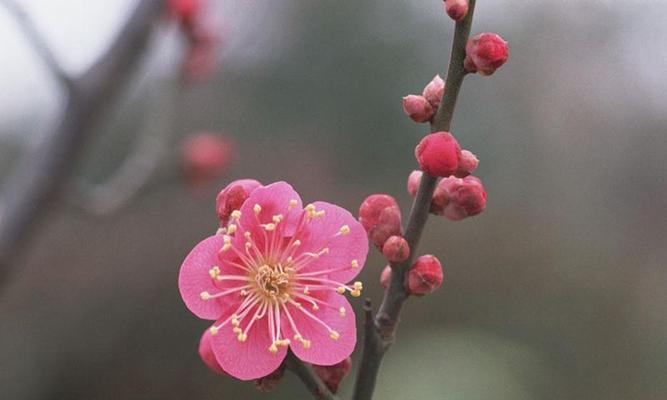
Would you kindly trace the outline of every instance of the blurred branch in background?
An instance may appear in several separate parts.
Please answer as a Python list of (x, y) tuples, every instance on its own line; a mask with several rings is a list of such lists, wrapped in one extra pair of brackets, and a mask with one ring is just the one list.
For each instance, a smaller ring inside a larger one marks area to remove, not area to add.
[(0, 0), (0, 3), (12, 14), (20, 28), (34, 50), (47, 66), (50, 72), (58, 82), (67, 90), (71, 90), (75, 82), (63, 68), (54, 55), (44, 38), (39, 31), (34, 25), (32, 20), (21, 6), (13, 0)]
[[(4, 285), (11, 272), (13, 258), (17, 255), (30, 230), (49, 208), (48, 204), (59, 194), (77, 156), (95, 124), (108, 109), (118, 94), (122, 84), (126, 82), (143, 54), (154, 26), (162, 12), (164, 0), (141, 0), (106, 52), (82, 75), (72, 80), (61, 120), (37, 147), (23, 156), (19, 161), (15, 171), (8, 179), (2, 194), (3, 206), (0, 210), (0, 286)], [(51, 52), (41, 51), (42, 56)], [(14, 12), (19, 17), (24, 14)], [(36, 32), (30, 28), (27, 32)], [(51, 56), (46, 59), (54, 60)]]
[[(173, 118), (152, 118), (153, 113), (159, 115), (164, 108), (173, 108), (174, 104), (164, 104), (173, 102), (173, 96), (154, 96), (157, 100), (149, 103), (151, 107), (143, 118), (142, 126), (138, 129), (138, 135), (131, 147), (131, 153), (127, 155), (111, 176), (101, 183), (91, 183), (82, 178), (68, 189), (67, 198), (68, 202), (88, 213), (95, 215), (106, 215), (118, 210), (128, 204), (148, 182), (155, 172), (160, 162), (168, 151), (168, 142), (174, 126)], [(179, 115), (174, 112), (172, 116)]]

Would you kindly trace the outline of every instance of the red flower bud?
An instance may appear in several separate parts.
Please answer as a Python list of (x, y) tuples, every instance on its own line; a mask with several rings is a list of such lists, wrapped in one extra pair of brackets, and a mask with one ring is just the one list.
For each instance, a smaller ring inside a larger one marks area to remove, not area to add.
[(221, 176), (224, 171), (229, 165), (232, 159), (232, 146), (230, 142), (219, 135), (211, 133), (202, 133), (192, 135), (185, 139), (182, 145), (182, 163), (184, 172), (188, 181), (196, 185), (204, 184)]
[(233, 211), (240, 209), (243, 203), (249, 196), (251, 192), (261, 185), (261, 183), (253, 179), (241, 179), (232, 182), (219, 192), (216, 198), (216, 211), (222, 227), (226, 226)]
[(458, 167), (461, 153), (460, 147), (457, 141), (449, 132), (442, 131), (440, 132), (432, 133), (424, 137), (415, 149), (415, 155), (420, 166), (423, 171), (431, 175), (444, 177), (449, 176), (455, 173)]
[(393, 197), (385, 194), (375, 194), (366, 198), (359, 208), (359, 220), (366, 230), (369, 238), (379, 249), (391, 235), (401, 235), (401, 215), (400, 210), (396, 201)]
[(388, 261), (392, 263), (398, 263), (404, 261), (408, 258), (410, 254), (410, 250), (409, 246), (407, 242), (402, 236), (395, 235), (388, 238), (385, 242), (382, 248), (383, 254)]
[(168, 5), (169, 14), (173, 17), (178, 19), (181, 24), (185, 26), (189, 26), (200, 12), (202, 8), (203, 4), (203, 0), (169, 0)]
[(419, 170), (415, 170), (410, 173), (410, 174), (407, 181), (407, 190), (410, 195), (414, 197), (417, 193), (421, 180), (423, 173), (423, 172)]
[(332, 393), (336, 393), (338, 390), (340, 382), (348, 375), (352, 367), (351, 357), (349, 357), (338, 363), (330, 366), (325, 366), (313, 365), (313, 370), (328, 388)]
[(492, 74), (507, 61), (509, 54), (508, 44), (498, 35), (494, 33), (482, 33), (470, 39), (466, 45), (466, 58), (464, 62), (464, 68), (469, 72), (478, 72), (484, 76)]
[(454, 177), (443, 178), (439, 183), (434, 193), (432, 205), (432, 211), (437, 214), (442, 215), (451, 220), (457, 221), (481, 213), (485, 208), (487, 196), (481, 180), (473, 176), (468, 176), (462, 179)]
[(471, 152), (467, 150), (462, 150), (458, 168), (455, 174), (455, 176), (462, 178), (467, 176), (471, 174), (478, 167), (479, 161), (475, 155)]
[(264, 377), (260, 378), (255, 381), (255, 388), (259, 391), (264, 393), (269, 392), (275, 388), (280, 382), (284, 374), (286, 366), (284, 361), (275, 371), (268, 375)]
[(431, 104), (424, 96), (414, 95), (410, 95), (403, 97), (403, 109), (406, 114), (412, 119), (416, 122), (421, 123), (429, 121), (432, 117), (434, 113), (434, 110)]
[(417, 296), (422, 296), (433, 292), (441, 286), (443, 279), (443, 273), (441, 265), (438, 259), (432, 255), (424, 255), (417, 258), (408, 272), (406, 284), (408, 293)]
[(444, 93), (445, 87), (445, 83), (443, 79), (437, 74), (426, 86), (423, 91), (423, 97), (430, 103), (434, 110), (438, 108)]
[(211, 335), (208, 329), (204, 331), (204, 332), (200, 340), (198, 351), (201, 358), (204, 363), (214, 372), (220, 375), (228, 376), (228, 375), (222, 368), (219, 364), (215, 356), (211, 347)]
[(469, 7), (468, 0), (445, 0), (445, 11), (453, 20), (458, 21), (462, 20), (466, 16), (468, 12)]
[(391, 279), (392, 270), (391, 266), (387, 265), (383, 270), (381, 274), (380, 279), (381, 287), (385, 289), (389, 288), (389, 284)]

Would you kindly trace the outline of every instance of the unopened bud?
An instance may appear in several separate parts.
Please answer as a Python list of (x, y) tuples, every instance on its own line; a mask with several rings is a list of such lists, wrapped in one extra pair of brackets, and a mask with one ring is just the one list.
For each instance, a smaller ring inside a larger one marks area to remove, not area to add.
[[(447, 218), (455, 221), (479, 214), (485, 209), (487, 195), (480, 179), (473, 176), (468, 176), (464, 178), (449, 177), (443, 179), (439, 182), (434, 195), (432, 206), (438, 204), (438, 210), (437, 214), (443, 215)], [(441, 201), (438, 195), (446, 201)]]
[(389, 286), (391, 280), (392, 270), (391, 266), (387, 265), (383, 270), (381, 274), (380, 279), (381, 287), (385, 289), (387, 289)]
[(455, 176), (462, 178), (467, 176), (474, 172), (479, 165), (479, 161), (475, 155), (471, 152), (467, 150), (462, 150), (458, 168), (455, 174)]
[(470, 39), (466, 45), (466, 58), (464, 62), (464, 68), (469, 72), (478, 72), (484, 76), (492, 74), (507, 61), (509, 54), (508, 44), (498, 35), (494, 33), (482, 33)]
[(406, 288), (409, 294), (417, 296), (422, 296), (433, 292), (441, 286), (443, 279), (443, 273), (441, 265), (438, 259), (432, 255), (423, 255), (415, 260), (407, 275)]
[(222, 368), (218, 362), (213, 352), (211, 345), (211, 334), (208, 328), (204, 332), (200, 340), (198, 351), (201, 358), (205, 365), (214, 372), (220, 375), (228, 375)]
[(217, 134), (211, 133), (201, 133), (192, 135), (185, 139), (182, 145), (181, 154), (183, 170), (188, 181), (196, 186), (200, 186), (221, 176), (224, 171), (231, 163), (233, 152), (231, 143), (226, 139)]
[(351, 370), (352, 366), (351, 358), (349, 357), (338, 363), (330, 366), (325, 366), (313, 365), (313, 370), (333, 394), (337, 392), (341, 381), (348, 375)]
[(459, 144), (456, 140), (449, 132), (442, 131), (440, 132), (432, 133), (424, 137), (415, 148), (415, 155), (422, 171), (434, 176), (446, 177), (455, 173), (458, 167), (461, 152)]
[(244, 202), (255, 189), (261, 186), (261, 183), (253, 179), (241, 179), (232, 182), (219, 192), (216, 199), (216, 211), (222, 227), (227, 225), (231, 215), (235, 210), (239, 210)]
[(443, 96), (445, 88), (445, 83), (443, 79), (437, 74), (426, 86), (423, 91), (423, 97), (430, 103), (435, 111), (439, 106)]
[(421, 123), (429, 121), (432, 117), (434, 113), (434, 110), (431, 104), (424, 96), (416, 95), (410, 95), (403, 97), (403, 109), (406, 114), (412, 119), (416, 122)]
[(369, 239), (380, 249), (390, 236), (401, 234), (401, 215), (400, 210), (396, 201), (393, 197), (385, 194), (375, 194), (367, 197), (361, 205), (359, 211), (359, 220), (367, 232)]
[(414, 197), (416, 195), (419, 188), (423, 172), (419, 170), (415, 170), (410, 173), (410, 174), (407, 181), (407, 190), (410, 195)]
[(382, 248), (383, 254), (388, 261), (392, 263), (398, 263), (404, 261), (408, 258), (410, 254), (410, 250), (409, 246), (407, 242), (402, 236), (395, 235), (388, 238), (385, 242)]
[(467, 15), (469, 7), (468, 0), (445, 0), (445, 10), (449, 17), (455, 21), (459, 21), (463, 19)]
[(264, 377), (260, 378), (255, 381), (255, 388), (259, 391), (264, 393), (269, 392), (275, 388), (280, 382), (284, 374), (286, 368), (285, 363), (282, 363), (275, 371)]

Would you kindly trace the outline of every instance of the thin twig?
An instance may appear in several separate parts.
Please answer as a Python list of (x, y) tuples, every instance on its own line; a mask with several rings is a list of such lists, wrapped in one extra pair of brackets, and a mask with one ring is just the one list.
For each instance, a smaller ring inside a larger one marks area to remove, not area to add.
[(8, 11), (13, 15), (16, 21), (35, 51), (40, 57), (51, 73), (54, 77), (65, 89), (69, 90), (73, 87), (74, 82), (70, 76), (63, 68), (54, 55), (51, 49), (42, 35), (33, 23), (31, 19), (20, 4), (13, 0), (0, 0)]
[(127, 82), (134, 68), (143, 54), (151, 34), (164, 6), (164, 0), (141, 0), (109, 48), (93, 66), (73, 82), (61, 120), (38, 146), (20, 159), (14, 173), (8, 178), (3, 191), (4, 199), (2, 213), (0, 217), (0, 287), (4, 284), (10, 272), (12, 262), (29, 231), (45, 214), (54, 198), (58, 195), (87, 137), (93, 130), (94, 125), (107, 110), (115, 99), (123, 83)]
[[(384, 355), (392, 344), (402, 306), (408, 296), (405, 290), (405, 274), (411, 266), (424, 226), (427, 220), (433, 193), (438, 178), (424, 173), (420, 183), (418, 192), (413, 204), (405, 235), (411, 250), (411, 256), (403, 263), (392, 265), (392, 274), (390, 283), (376, 316), (372, 319), (369, 303), (367, 301), (365, 344), (353, 395), (353, 400), (370, 400), (373, 396), (377, 375)], [(456, 23), (455, 31), (445, 85), (446, 89), (440, 106), (431, 125), (431, 131), (449, 130), (457, 98), (466, 72), (463, 66), (465, 55), (465, 48), (470, 32), (475, 4), (475, 0), (470, 0), (468, 15), (461, 21)]]
[(287, 368), (300, 378), (310, 393), (318, 400), (338, 400), (338, 397), (333, 394), (323, 383), (319, 377), (315, 374), (311, 368), (298, 358), (290, 351), (289, 351), (285, 360)]

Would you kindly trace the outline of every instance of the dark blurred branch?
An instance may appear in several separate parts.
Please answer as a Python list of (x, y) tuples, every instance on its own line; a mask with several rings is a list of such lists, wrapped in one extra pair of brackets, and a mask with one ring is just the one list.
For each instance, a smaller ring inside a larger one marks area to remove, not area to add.
[(318, 400), (338, 400), (338, 397), (333, 394), (323, 383), (319, 377), (313, 372), (312, 368), (299, 359), (290, 351), (289, 351), (286, 358), (286, 365), (289, 370), (299, 377), (311, 394)]
[(42, 143), (19, 161), (14, 173), (8, 179), (3, 192), (4, 201), (0, 216), (0, 287), (5, 282), (11, 270), (13, 259), (24, 244), (28, 233), (44, 215), (59, 192), (87, 138), (92, 132), (95, 124), (106, 112), (117, 96), (123, 84), (127, 82), (145, 50), (151, 33), (162, 11), (164, 0), (141, 0), (108, 49), (93, 66), (80, 77), (73, 80), (62, 118), (46, 136)]
[(56, 80), (65, 88), (70, 90), (74, 83), (71, 77), (65, 71), (57, 60), (43, 37), (34, 25), (32, 21), (23, 8), (13, 0), (0, 0), (7, 10), (12, 14), (28, 40), (36, 52), (41, 58)]
[[(438, 178), (424, 173), (420, 185), (417, 195), (414, 201), (405, 234), (405, 238), (411, 249), (410, 257), (403, 263), (392, 265), (391, 281), (375, 318), (373, 319), (369, 300), (365, 304), (366, 322), (364, 348), (353, 396), (353, 400), (370, 400), (373, 396), (377, 375), (384, 355), (392, 344), (399, 319), (401, 308), (408, 296), (405, 290), (405, 276), (412, 263), (423, 229), (428, 218), (432, 197)], [(430, 127), (433, 132), (450, 129), (455, 104), (466, 72), (463, 66), (465, 55), (465, 47), (470, 33), (475, 4), (475, 0), (470, 0), (468, 15), (461, 21), (456, 23), (455, 31), (445, 85), (445, 92), (440, 106)]]

